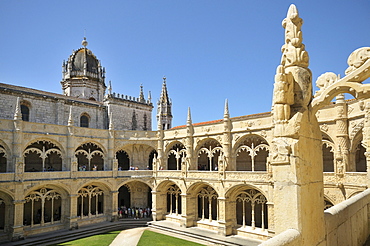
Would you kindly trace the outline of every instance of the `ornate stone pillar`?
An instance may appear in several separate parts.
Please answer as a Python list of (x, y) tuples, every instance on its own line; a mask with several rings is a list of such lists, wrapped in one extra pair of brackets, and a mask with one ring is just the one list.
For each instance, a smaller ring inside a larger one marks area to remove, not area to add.
[(288, 229), (297, 229), (300, 233), (300, 245), (314, 245), (318, 242), (322, 242), (325, 238), (323, 193), (322, 137), (315, 113), (310, 106), (312, 98), (312, 91), (311, 72), (308, 68), (308, 55), (302, 42), (302, 36), (301, 27), (303, 22), (298, 13), (296, 7), (292, 4), (289, 8), (287, 15), (282, 24), (285, 29), (285, 43), (282, 48), (282, 61), (278, 68), (275, 78), (273, 105), (274, 124), (271, 154), (272, 180), (274, 187), (273, 194), (275, 231), (278, 235)]
[(25, 200), (15, 200), (14, 202), (13, 200), (14, 208), (14, 220), (12, 230), (12, 236), (11, 240), (14, 241), (20, 240), (24, 238), (23, 226), (24, 214), (24, 206)]
[(233, 219), (235, 219), (235, 213), (230, 212), (235, 210), (235, 201), (233, 202), (230, 201), (224, 197), (219, 197), (217, 198), (218, 202), (218, 222), (219, 226), (218, 229), (219, 234), (220, 234), (224, 236), (231, 235), (233, 231)]
[(336, 130), (337, 146), (335, 154), (335, 172), (338, 177), (343, 177), (347, 169), (349, 171), (354, 171), (355, 167), (349, 165), (349, 146), (348, 123), (348, 114), (347, 105), (344, 98), (344, 94), (341, 94), (336, 97), (336, 106), (335, 106), (337, 114), (335, 119), (336, 123)]
[(65, 164), (63, 164), (63, 170), (69, 170), (73, 173), (75, 171), (77, 171), (77, 163), (76, 164), (76, 170), (73, 170), (73, 162), (74, 160), (77, 162), (77, 160), (74, 155), (75, 144), (74, 141), (74, 134), (73, 117), (72, 106), (71, 104), (70, 109), (68, 122), (67, 129), (67, 138), (66, 157)]
[[(109, 119), (108, 141), (108, 145), (107, 162), (104, 166), (104, 170), (114, 170), (114, 165), (115, 155), (114, 151), (115, 147), (114, 145), (115, 139), (115, 135), (113, 121), (113, 116), (112, 112), (110, 112)], [(118, 165), (117, 168), (118, 170)]]
[(161, 125), (159, 120), (158, 123), (158, 129), (157, 133), (158, 143), (157, 150), (158, 154), (157, 159), (157, 166), (159, 170), (163, 169), (167, 169), (167, 165), (165, 164), (164, 159), (163, 147), (164, 143), (163, 139), (164, 137), (164, 133)]
[(22, 145), (23, 139), (23, 124), (21, 111), (20, 107), (20, 98), (18, 97), (17, 99), (16, 108), (14, 116), (13, 145), (13, 156), (12, 160), (14, 164), (9, 171), (14, 171), (16, 174), (16, 181), (23, 181), (23, 179), (24, 165), (22, 165), (24, 161)]
[(110, 202), (111, 208), (110, 207), (111, 212), (111, 221), (117, 221), (118, 219), (118, 196), (119, 192), (118, 190), (116, 191), (111, 191), (111, 204)]
[(162, 192), (152, 190), (152, 205), (153, 205), (152, 209), (152, 213), (153, 221), (157, 221), (165, 219), (166, 211), (166, 193), (163, 194)]
[(271, 202), (267, 202), (266, 204), (267, 208), (268, 218), (268, 226), (267, 224), (268, 231), (275, 231), (274, 218), (274, 204)]
[[(65, 215), (66, 215), (68, 226), (69, 230), (78, 229), (78, 218), (77, 214), (78, 198), (78, 194), (70, 194), (69, 197), (69, 210), (67, 210)], [(81, 212), (82, 214), (82, 211)]]
[(223, 151), (223, 162), (219, 162), (222, 166), (218, 168), (219, 172), (219, 176), (221, 179), (225, 179), (225, 173), (228, 168), (228, 166), (231, 170), (235, 170), (235, 168), (229, 167), (229, 165), (231, 158), (231, 132), (232, 126), (229, 113), (228, 105), (228, 101), (226, 99), (225, 103), (224, 114), (224, 122), (223, 141), (222, 145)]
[(181, 226), (186, 227), (190, 227), (195, 226), (196, 218), (196, 213), (197, 211), (195, 210), (196, 198), (189, 195), (185, 193), (182, 193), (181, 196), (181, 203), (182, 208), (181, 221)]
[(193, 140), (194, 129), (192, 124), (190, 108), (188, 108), (187, 123), (186, 127), (187, 129), (187, 135), (185, 140), (186, 156), (186, 161), (187, 169), (190, 170), (197, 170), (195, 162), (194, 164), (193, 150), (194, 138)]

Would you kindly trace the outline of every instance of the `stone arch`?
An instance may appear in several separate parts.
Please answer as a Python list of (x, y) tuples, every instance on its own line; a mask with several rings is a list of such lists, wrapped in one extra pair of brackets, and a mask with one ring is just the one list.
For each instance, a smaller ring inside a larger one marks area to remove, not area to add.
[(354, 190), (356, 191), (352, 191), (352, 192), (348, 194), (347, 199), (351, 198), (356, 195), (361, 193), (364, 191)]
[(4, 232), (7, 233), (11, 231), (12, 227), (12, 223), (14, 216), (14, 206), (13, 204), (14, 196), (8, 192), (2, 189), (0, 189), (0, 232)]
[(104, 150), (98, 145), (94, 142), (90, 141), (92, 142), (87, 142), (80, 145), (76, 149), (74, 153), (77, 159), (79, 171), (93, 171), (104, 170), (104, 166), (105, 154)]
[(130, 157), (128, 153), (124, 150), (122, 149), (115, 152), (115, 158), (117, 159), (118, 163), (118, 169), (119, 171), (124, 170), (129, 170), (130, 166)]
[(10, 156), (12, 156), (11, 152), (7, 145), (6, 146), (5, 142), (0, 139), (0, 173), (3, 173), (13, 171), (11, 163)]
[(24, 225), (32, 227), (36, 224), (40, 224), (40, 226), (51, 225), (55, 223), (63, 223), (65, 218), (62, 214), (66, 214), (69, 209), (69, 194), (67, 190), (63, 187), (57, 184), (47, 184), (43, 185), (40, 185), (33, 187), (26, 192), (24, 197), (25, 201), (24, 208)]
[(266, 139), (261, 136), (253, 134), (249, 134), (251, 135), (246, 135), (239, 139), (237, 143), (233, 146), (233, 152), (232, 152), (235, 157), (236, 165), (236, 171), (268, 171), (268, 159), (270, 148)]
[(362, 131), (358, 130), (351, 140), (350, 142), (351, 144), (349, 149), (350, 157), (350, 161), (348, 169), (350, 169), (347, 171), (358, 172), (366, 172), (367, 170), (366, 158), (365, 154), (366, 150), (362, 143), (363, 137)]
[(213, 138), (206, 138), (199, 142), (196, 148), (195, 155), (196, 153), (197, 159), (197, 169), (200, 170), (217, 171), (218, 167), (218, 160), (221, 155), (223, 155), (223, 151), (222, 146), (219, 141)]
[(184, 157), (186, 157), (186, 147), (179, 141), (175, 141), (173, 142), (172, 142), (167, 146), (165, 154), (167, 162), (167, 169), (170, 170), (181, 170), (181, 159)]
[[(79, 219), (92, 218), (102, 216), (109, 216), (109, 212), (111, 209), (111, 205), (113, 200), (112, 197), (112, 186), (108, 183), (94, 181), (90, 181), (79, 185), (76, 189), (74, 194), (77, 194), (77, 215)], [(93, 208), (88, 206), (89, 203), (92, 204)]]
[(36, 142), (44, 141), (49, 142), (53, 144), (59, 148), (62, 154), (64, 157), (66, 152), (64, 146), (58, 141), (56, 139), (45, 137), (37, 137), (39, 138), (35, 138), (23, 144), (23, 149), (25, 149), (30, 145)]
[(130, 160), (130, 164), (133, 168), (137, 168), (136, 167), (140, 170), (152, 169), (152, 165), (153, 157), (152, 152), (156, 150), (152, 145), (153, 144), (148, 144), (144, 142), (138, 142), (134, 144), (130, 143), (123, 145), (118, 145), (121, 147), (116, 148), (116, 151), (120, 150), (124, 150), (129, 156)]
[(325, 210), (333, 206), (334, 206), (335, 203), (334, 203), (333, 199), (332, 199), (326, 195), (324, 195), (324, 210)]
[(248, 184), (243, 184), (232, 187), (228, 190), (225, 197), (230, 201), (230, 210), (234, 212), (233, 219), (234, 217), (234, 227), (240, 228), (237, 230), (247, 231), (251, 229), (254, 230), (257, 228), (260, 230), (265, 231), (268, 227), (268, 206), (267, 208), (268, 198), (264, 191), (252, 185)]
[(152, 185), (142, 180), (136, 179), (131, 179), (123, 182), (118, 186), (118, 206), (124, 206), (134, 208), (132, 207), (143, 208), (152, 207)]
[(334, 172), (335, 168), (334, 165), (334, 161), (335, 147), (334, 143), (329, 140), (323, 139), (322, 142), (323, 161), (323, 171), (326, 172)]
[(63, 167), (64, 153), (53, 140), (41, 139), (32, 141), (24, 150), (23, 154), (25, 166), (25, 172), (39, 171), (43, 172), (44, 171), (62, 171)]

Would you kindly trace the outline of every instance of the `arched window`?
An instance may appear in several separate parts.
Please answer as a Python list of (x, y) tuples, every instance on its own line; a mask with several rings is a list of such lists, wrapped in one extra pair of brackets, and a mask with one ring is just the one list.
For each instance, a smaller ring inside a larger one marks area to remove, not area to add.
[(60, 149), (53, 142), (40, 140), (33, 143), (28, 146), (27, 147), (23, 154), (25, 163), (25, 172), (33, 172), (54, 171), (62, 171), (62, 153)]
[(0, 145), (0, 173), (6, 172), (7, 170), (7, 155), (5, 150), (3, 146)]
[(266, 141), (262, 138), (258, 136), (253, 136), (245, 139), (240, 145), (236, 151), (236, 171), (267, 171), (267, 160), (269, 153), (269, 147)]
[(94, 214), (94, 216), (98, 216), (98, 214), (103, 214), (103, 200), (104, 196), (103, 191), (98, 187), (93, 185), (89, 185), (79, 190), (78, 195), (77, 214), (81, 219), (85, 216), (91, 218)]
[(326, 172), (334, 172), (334, 145), (331, 141), (327, 140), (324, 139), (322, 144), (323, 162), (323, 171)]
[(181, 191), (178, 186), (174, 184), (175, 185), (170, 186), (167, 191), (167, 211), (169, 214), (170, 215), (176, 215), (181, 214)]
[(29, 107), (23, 104), (22, 103), (21, 108), (22, 120), (25, 121), (29, 121)]
[(130, 165), (130, 161), (129, 156), (124, 150), (119, 150), (121, 151), (116, 152), (116, 158), (118, 161), (118, 169), (119, 171), (124, 170), (129, 170)]
[(217, 171), (218, 169), (218, 165), (219, 157), (223, 155), (223, 151), (221, 146), (219, 142), (215, 140), (211, 139), (208, 140), (208, 141), (204, 143), (200, 149), (198, 151), (198, 170), (206, 171)]
[(186, 150), (182, 143), (178, 143), (180, 144), (175, 144), (168, 153), (167, 164), (168, 170), (181, 170), (181, 158), (185, 157), (186, 155)]
[(93, 143), (85, 143), (77, 148), (75, 152), (75, 156), (77, 157), (78, 167), (79, 171), (93, 171), (104, 170), (104, 154), (102, 149), (95, 144)]
[(236, 202), (237, 223), (243, 227), (250, 226), (254, 229), (258, 227), (264, 230), (268, 228), (267, 221), (268, 223), (267, 212), (267, 208), (266, 204), (267, 200), (263, 194), (258, 191), (254, 189), (248, 189), (241, 192), (236, 198)]
[(209, 222), (212, 222), (212, 220), (217, 220), (218, 218), (218, 213), (217, 215), (218, 209), (218, 203), (217, 198), (218, 200), (218, 195), (215, 190), (211, 187), (209, 186), (204, 186), (199, 192), (197, 196), (198, 196), (198, 218), (200, 218), (203, 222), (207, 217)]
[(47, 223), (53, 224), (61, 219), (61, 195), (56, 191), (52, 189), (46, 188), (41, 188), (40, 190), (32, 191), (25, 199), (26, 202), (24, 206), (24, 223), (31, 226), (31, 227), (35, 224), (39, 224), (43, 226)]
[(367, 170), (366, 161), (366, 157), (365, 155), (366, 149), (362, 146), (361, 141), (360, 141), (356, 149), (355, 156), (356, 172), (366, 172)]
[(87, 114), (83, 114), (82, 116), (81, 114), (80, 121), (80, 127), (84, 127), (88, 128), (89, 126), (89, 116)]

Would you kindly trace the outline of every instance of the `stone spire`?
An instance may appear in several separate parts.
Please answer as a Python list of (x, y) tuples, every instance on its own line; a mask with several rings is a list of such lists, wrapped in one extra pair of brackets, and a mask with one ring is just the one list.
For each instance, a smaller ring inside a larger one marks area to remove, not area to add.
[(228, 99), (225, 100), (224, 114), (224, 118), (229, 118), (230, 117), (229, 112), (228, 103)]
[(161, 129), (166, 130), (171, 128), (172, 126), (172, 103), (168, 95), (166, 83), (166, 77), (163, 77), (163, 82), (161, 94), (159, 101), (158, 100), (157, 114), (158, 128), (160, 125)]
[(140, 88), (139, 102), (144, 103), (145, 103), (145, 100), (143, 90), (143, 86), (141, 83)]
[(150, 90), (148, 93), (148, 103), (150, 104), (152, 99), (151, 92)]
[(188, 107), (187, 122), (187, 126), (188, 126), (192, 125), (191, 112), (190, 107)]
[(20, 103), (20, 97), (17, 97), (16, 107), (14, 116), (14, 120), (22, 120), (21, 106)]
[(108, 90), (108, 95), (111, 95), (112, 93), (112, 88), (111, 81), (109, 81)]

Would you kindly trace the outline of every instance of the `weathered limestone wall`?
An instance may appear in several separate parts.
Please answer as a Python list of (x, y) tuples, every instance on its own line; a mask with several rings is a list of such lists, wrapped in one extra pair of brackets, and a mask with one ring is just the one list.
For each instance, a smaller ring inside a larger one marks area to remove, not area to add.
[(326, 210), (324, 214), (326, 233), (326, 245), (334, 246), (345, 245), (364, 245), (369, 235), (369, 213), (370, 193), (370, 189), (368, 189), (363, 192)]

